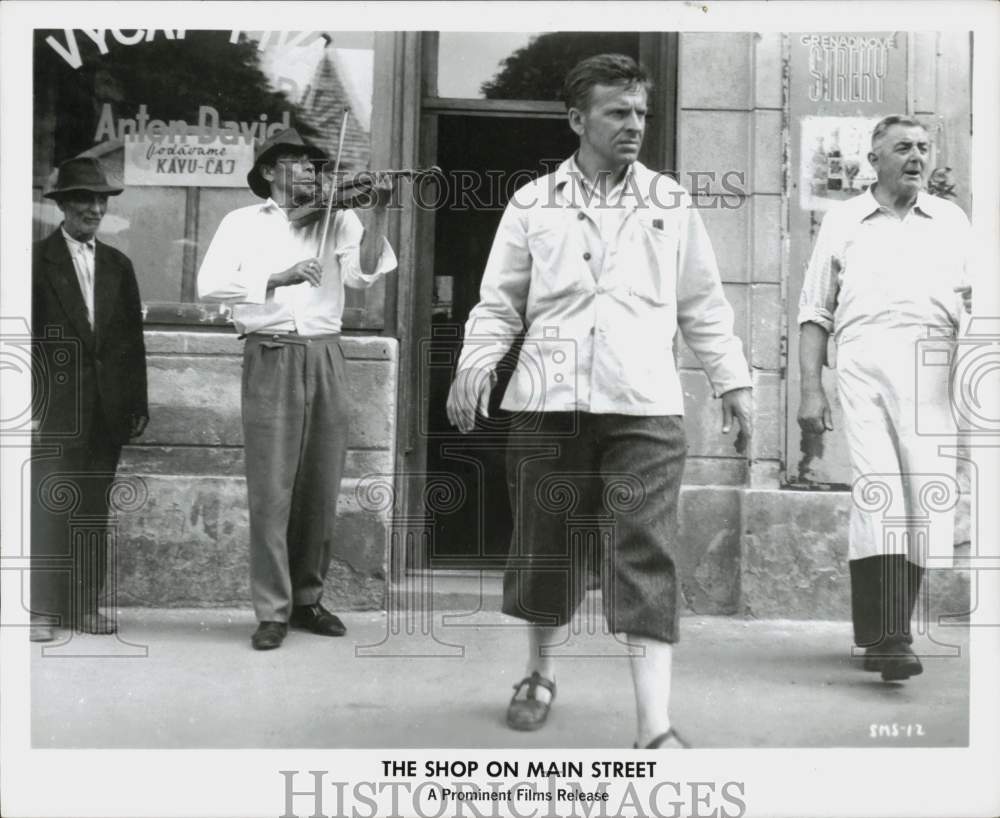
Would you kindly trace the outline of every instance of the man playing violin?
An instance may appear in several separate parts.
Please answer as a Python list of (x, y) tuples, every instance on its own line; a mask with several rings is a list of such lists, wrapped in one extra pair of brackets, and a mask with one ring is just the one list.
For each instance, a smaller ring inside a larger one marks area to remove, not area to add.
[(373, 173), (368, 230), (352, 209), (335, 209), (330, 219), (291, 220), (290, 215), (319, 201), (320, 178), (315, 165), (327, 157), (321, 150), (303, 140), (294, 129), (286, 129), (260, 145), (247, 179), (250, 189), (265, 202), (234, 210), (222, 220), (197, 274), (199, 298), (233, 304), (233, 320), (245, 342), (242, 387), (242, 408), (250, 529), (251, 592), (258, 626), (251, 643), (258, 650), (279, 648), (290, 626), (331, 637), (345, 634), (343, 622), (320, 604), (324, 580), (332, 555), (336, 505), (348, 443), (345, 362), (340, 343), (345, 286), (365, 289), (398, 265), (385, 233), (392, 183), (389, 176)]

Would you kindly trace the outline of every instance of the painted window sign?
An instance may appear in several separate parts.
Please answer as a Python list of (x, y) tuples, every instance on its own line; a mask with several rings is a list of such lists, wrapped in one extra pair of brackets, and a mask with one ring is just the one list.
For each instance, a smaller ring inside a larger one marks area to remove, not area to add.
[(897, 48), (895, 36), (824, 34), (802, 34), (800, 43), (809, 49), (808, 62), (809, 79), (808, 88), (809, 101), (816, 102), (881, 103), (885, 101), (886, 81), (890, 60), (890, 49)]
[(124, 141), (124, 181), (127, 186), (142, 185), (200, 187), (245, 187), (247, 174), (253, 165), (253, 143), (223, 144), (220, 137), (211, 137), (207, 144), (198, 136), (185, 135), (158, 139), (130, 136)]
[(170, 304), (195, 301), (195, 276), (209, 241), (226, 213), (259, 200), (247, 189), (246, 176), (252, 165), (255, 144), (290, 126), (331, 155), (336, 154), (345, 107), (351, 110), (344, 143), (342, 169), (354, 172), (370, 165), (375, 54), (375, 32), (82, 29), (68, 30), (37, 29), (34, 33), (35, 147), (33, 154), (34, 207), (33, 233), (38, 239), (51, 232), (63, 217), (53, 203), (41, 195), (54, 181), (57, 164), (79, 155), (99, 157), (107, 174), (125, 187), (124, 193), (109, 202), (109, 211), (101, 226), (102, 239), (128, 254), (137, 270), (144, 302)]

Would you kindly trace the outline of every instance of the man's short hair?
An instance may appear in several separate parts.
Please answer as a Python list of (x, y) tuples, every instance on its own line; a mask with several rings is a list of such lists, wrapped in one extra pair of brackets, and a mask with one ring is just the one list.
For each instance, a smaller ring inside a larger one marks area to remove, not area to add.
[(567, 74), (564, 81), (562, 96), (567, 108), (588, 109), (591, 88), (597, 85), (622, 85), (629, 88), (640, 85), (648, 95), (653, 86), (648, 74), (645, 69), (629, 56), (622, 54), (601, 54), (589, 57), (577, 63)]
[(872, 133), (871, 140), (871, 147), (874, 152), (881, 142), (889, 128), (895, 125), (902, 125), (908, 127), (919, 127), (927, 131), (927, 127), (913, 116), (893, 114), (885, 117), (877, 123)]

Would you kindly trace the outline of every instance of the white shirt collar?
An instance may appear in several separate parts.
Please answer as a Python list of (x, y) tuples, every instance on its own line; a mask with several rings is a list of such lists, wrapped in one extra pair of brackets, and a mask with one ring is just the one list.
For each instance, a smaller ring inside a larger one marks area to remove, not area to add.
[[(573, 180), (579, 184), (584, 185), (586, 190), (591, 190), (593, 187), (576, 161), (576, 151), (560, 167), (557, 171), (559, 178), (556, 184), (564, 184)], [(607, 195), (621, 192), (631, 175), (635, 173), (635, 162), (629, 164), (621, 180), (607, 191)]]
[(273, 198), (269, 197), (261, 206), (261, 212), (280, 214), (288, 221), (288, 214)]
[[(857, 198), (859, 203), (861, 222), (875, 213), (884, 210), (889, 213), (890, 208), (881, 205), (874, 195), (875, 183)], [(929, 218), (933, 218), (940, 212), (937, 207), (938, 199), (925, 191), (919, 191), (911, 208), (912, 211)]]
[(93, 237), (87, 241), (81, 241), (74, 238), (67, 233), (64, 226), (61, 225), (60, 229), (65, 240), (70, 248), (75, 248), (73, 249), (88, 247), (91, 251), (95, 251), (95, 238)]

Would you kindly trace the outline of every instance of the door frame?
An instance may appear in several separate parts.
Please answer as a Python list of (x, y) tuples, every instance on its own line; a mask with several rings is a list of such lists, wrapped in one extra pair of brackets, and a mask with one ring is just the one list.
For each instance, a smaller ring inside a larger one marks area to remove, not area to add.
[[(430, 338), (433, 288), (435, 224), (433, 211), (417, 207), (410, 197), (405, 200), (399, 218), (399, 278), (386, 297), (386, 333), (400, 339), (397, 403), (395, 498), (393, 513), (396, 520), (419, 521), (424, 513), (423, 496), (426, 484), (427, 442), (420, 434), (419, 425), (429, 386), (428, 369), (422, 365), (423, 342)], [(565, 118), (565, 108), (560, 101), (453, 99), (427, 95), (427, 89), (436, 88), (438, 32), (395, 32), (390, 64), (385, 68), (395, 78), (392, 109), (394, 122), (391, 158), (403, 163), (395, 167), (427, 167), (434, 163), (437, 150), (437, 126), (440, 115)], [(676, 171), (678, 36), (677, 32), (639, 32), (640, 59), (652, 76), (656, 102), (639, 159), (652, 168)], [(392, 536), (388, 555), (390, 581), (398, 581), (408, 572), (424, 570), (423, 548), (410, 548), (405, 537)]]

